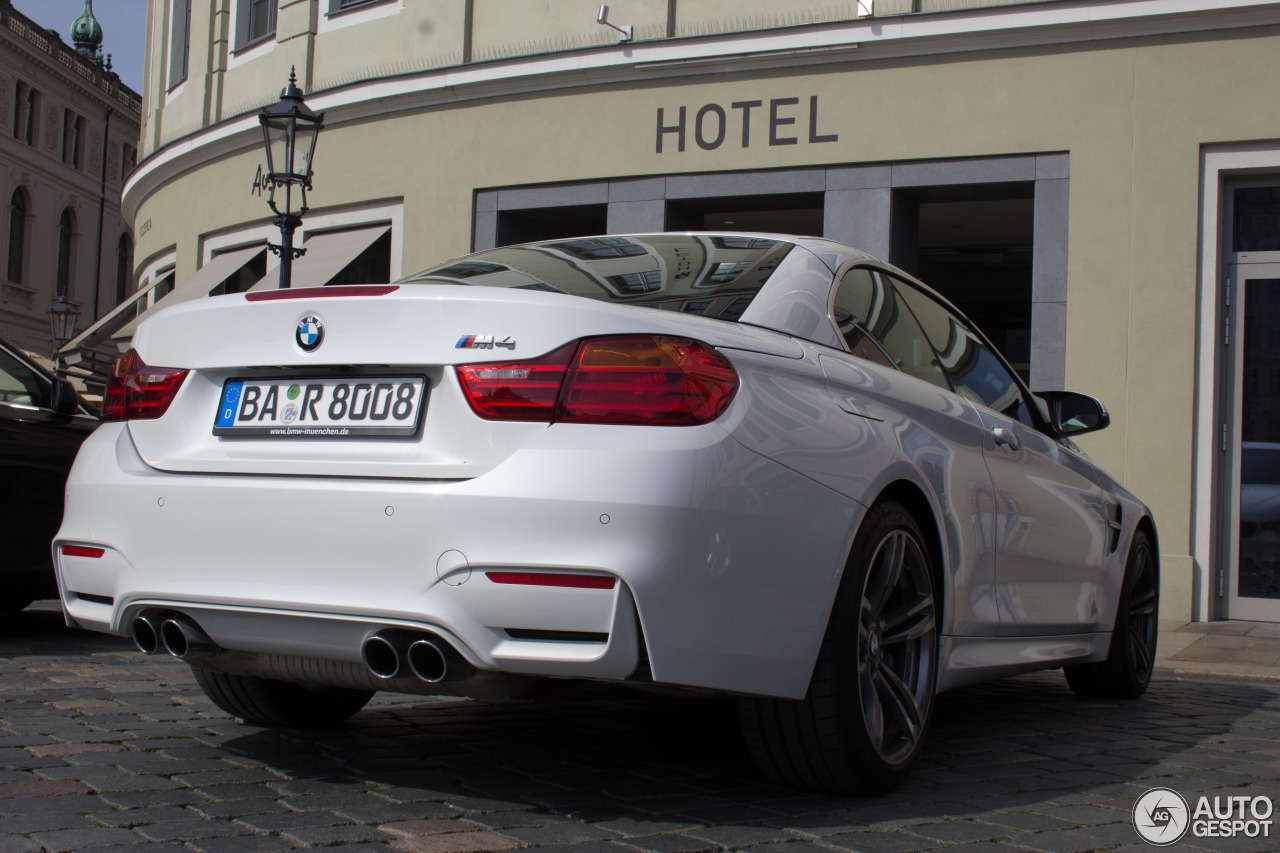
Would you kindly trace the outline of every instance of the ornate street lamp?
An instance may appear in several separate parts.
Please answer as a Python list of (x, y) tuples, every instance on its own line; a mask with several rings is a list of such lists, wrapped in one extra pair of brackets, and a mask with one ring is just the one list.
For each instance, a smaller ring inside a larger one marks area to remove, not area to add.
[[(307, 210), (306, 193), (311, 187), (313, 155), (318, 134), (323, 126), (323, 115), (312, 112), (304, 103), (302, 92), (297, 88), (295, 71), (291, 68), (289, 84), (281, 93), (281, 100), (260, 112), (259, 119), (263, 130), (267, 161), (266, 181), (270, 184), (269, 204), (275, 215), (272, 222), (281, 230), (282, 242), (279, 246), (268, 244), (268, 248), (281, 258), (279, 288), (290, 288), (292, 260), (305, 254), (305, 248), (293, 248), (293, 234)], [(283, 211), (275, 202), (275, 192), (282, 187), (284, 195)], [(300, 207), (295, 213), (292, 209), (295, 185), (298, 189)]]
[(74, 335), (76, 320), (81, 314), (69, 304), (65, 293), (59, 295), (57, 302), (46, 313), (49, 318), (51, 335), (52, 357), (60, 376), (61, 358), (59, 351)]

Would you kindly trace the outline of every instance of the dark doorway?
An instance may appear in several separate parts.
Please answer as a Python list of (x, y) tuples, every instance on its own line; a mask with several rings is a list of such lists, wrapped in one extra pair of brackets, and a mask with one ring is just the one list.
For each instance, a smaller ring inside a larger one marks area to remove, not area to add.
[(593, 205), (565, 206), (499, 212), (497, 220), (496, 245), (502, 246), (534, 241), (599, 235), (607, 232), (608, 208), (606, 204)]
[(666, 229), (670, 231), (719, 230), (822, 236), (824, 207), (822, 193), (770, 195), (688, 199), (668, 202), (666, 213)]
[(911, 272), (942, 294), (978, 325), (1026, 381), (1029, 377), (1031, 350), (1032, 276), (1034, 221), (1034, 184), (1027, 182), (899, 191), (895, 196), (895, 225), (902, 221), (908, 234), (914, 229), (915, 241), (894, 239), (893, 263)]

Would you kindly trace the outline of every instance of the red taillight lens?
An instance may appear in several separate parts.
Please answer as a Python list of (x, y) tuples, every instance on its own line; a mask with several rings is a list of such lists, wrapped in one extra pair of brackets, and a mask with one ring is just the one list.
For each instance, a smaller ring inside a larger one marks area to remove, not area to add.
[(561, 348), (541, 358), (517, 363), (490, 363), (459, 366), (456, 370), (464, 391), (474, 411), (483, 418), (493, 420), (547, 421), (552, 418), (564, 373), (577, 348), (576, 343)]
[(645, 335), (585, 340), (566, 376), (556, 417), (556, 421), (620, 424), (695, 425), (713, 420), (724, 410), (738, 387), (738, 379), (730, 364), (710, 347), (690, 339)]
[(494, 420), (552, 421), (607, 424), (694, 425), (709, 422), (722, 414), (738, 388), (738, 378), (730, 363), (708, 346), (690, 339), (653, 335), (635, 335), (584, 340), (532, 361), (465, 365), (456, 369), (472, 408), (483, 418)]
[(143, 362), (136, 351), (132, 350), (115, 360), (108, 378), (104, 395), (102, 417), (103, 421), (121, 421), (157, 418), (164, 414), (189, 371), (169, 368), (150, 367)]

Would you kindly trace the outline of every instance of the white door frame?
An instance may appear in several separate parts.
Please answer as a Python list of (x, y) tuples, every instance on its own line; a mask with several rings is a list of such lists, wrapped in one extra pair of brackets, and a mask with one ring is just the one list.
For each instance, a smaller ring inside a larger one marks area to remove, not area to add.
[(1229, 454), (1222, 452), (1224, 415), (1220, 402), (1219, 378), (1224, 375), (1224, 327), (1226, 316), (1223, 286), (1229, 264), (1232, 260), (1230, 222), (1226, 217), (1228, 182), (1253, 176), (1275, 178), (1265, 182), (1280, 185), (1280, 141), (1201, 146), (1201, 215), (1199, 232), (1198, 319), (1196, 350), (1196, 393), (1193, 481), (1192, 555), (1194, 560), (1191, 612), (1192, 621), (1208, 621), (1226, 616), (1225, 599), (1219, 595), (1220, 587), (1225, 593), (1226, 573), (1221, 554), (1219, 518), (1224, 509), (1219, 491), (1221, 468)]

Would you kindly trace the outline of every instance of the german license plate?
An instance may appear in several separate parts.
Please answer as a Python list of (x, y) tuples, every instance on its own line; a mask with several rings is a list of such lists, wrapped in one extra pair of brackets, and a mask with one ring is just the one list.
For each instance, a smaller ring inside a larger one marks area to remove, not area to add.
[(256, 380), (244, 379), (229, 380), (225, 383), (213, 429), (214, 435), (289, 438), (401, 437), (416, 435), (425, 408), (426, 386), (424, 376), (410, 377), (358, 377)]

